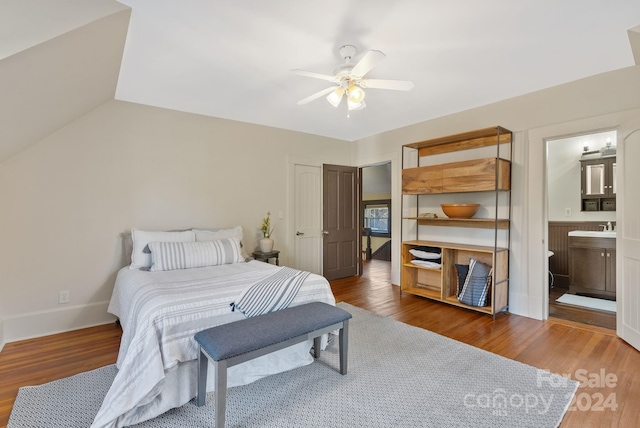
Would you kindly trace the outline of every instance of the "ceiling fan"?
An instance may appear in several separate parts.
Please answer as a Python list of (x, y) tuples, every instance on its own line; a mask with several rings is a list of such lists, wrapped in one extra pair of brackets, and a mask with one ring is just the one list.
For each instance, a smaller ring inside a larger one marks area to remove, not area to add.
[(375, 79), (363, 78), (367, 73), (383, 60), (386, 56), (382, 51), (370, 50), (356, 63), (350, 63), (357, 51), (356, 47), (352, 45), (343, 45), (338, 51), (346, 62), (334, 68), (332, 76), (298, 69), (290, 71), (296, 74), (303, 76), (325, 80), (337, 84), (298, 101), (297, 105), (304, 105), (325, 95), (329, 103), (335, 107), (339, 106), (346, 94), (348, 112), (352, 110), (359, 110), (367, 106), (364, 101), (366, 88), (385, 89), (407, 91), (411, 90), (415, 84), (411, 81)]

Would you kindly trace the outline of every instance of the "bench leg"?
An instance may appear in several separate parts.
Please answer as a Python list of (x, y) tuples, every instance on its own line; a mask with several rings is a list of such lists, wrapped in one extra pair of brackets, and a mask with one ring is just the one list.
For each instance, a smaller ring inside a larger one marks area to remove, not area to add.
[(339, 330), (339, 350), (340, 368), (340, 372), (343, 376), (347, 373), (348, 341), (348, 328), (349, 320), (345, 320), (343, 323), (343, 327)]
[(314, 338), (314, 358), (316, 358), (316, 359), (320, 357), (322, 340), (322, 336), (319, 336)]
[(227, 361), (224, 360), (220, 361), (214, 361), (213, 363), (215, 371), (215, 390), (214, 395), (215, 399), (215, 403), (214, 407), (215, 411), (215, 428), (224, 428), (225, 421), (226, 405), (227, 375)]
[(196, 404), (198, 406), (203, 406), (206, 401), (206, 386), (207, 380), (208, 358), (201, 349), (198, 356), (197, 365), (197, 381)]

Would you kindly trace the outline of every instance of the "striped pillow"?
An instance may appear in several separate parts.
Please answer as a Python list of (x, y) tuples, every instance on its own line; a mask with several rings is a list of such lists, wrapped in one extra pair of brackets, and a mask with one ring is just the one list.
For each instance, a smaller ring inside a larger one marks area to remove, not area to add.
[(152, 265), (150, 271), (165, 271), (203, 267), (242, 262), (244, 259), (241, 254), (241, 247), (239, 238), (228, 238), (211, 241), (189, 242), (152, 242), (148, 244), (151, 251)]
[(472, 306), (480, 307), (485, 306), (489, 303), (489, 292), (492, 280), (492, 267), (471, 258), (470, 260), (468, 273), (461, 290), (458, 296), (458, 300), (463, 303)]

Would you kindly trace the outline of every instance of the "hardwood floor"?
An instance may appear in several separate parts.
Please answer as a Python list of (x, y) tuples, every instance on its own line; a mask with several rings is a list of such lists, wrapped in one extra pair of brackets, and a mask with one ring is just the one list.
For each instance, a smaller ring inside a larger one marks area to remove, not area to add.
[(586, 324), (603, 327), (613, 330), (616, 330), (616, 314), (609, 312), (589, 309), (571, 305), (557, 303), (556, 300), (569, 291), (568, 288), (554, 287), (549, 291), (549, 316), (555, 318), (570, 320)]
[[(640, 353), (617, 337), (612, 330), (559, 319), (539, 321), (508, 314), (498, 315), (495, 320), (489, 316), (435, 302), (400, 292), (399, 287), (390, 286), (389, 262), (373, 260), (367, 263), (363, 276), (333, 281), (332, 286), (336, 299), (408, 323), (533, 366), (573, 377), (582, 376), (585, 386), (578, 388), (577, 399), (565, 416), (561, 428), (606, 427), (637, 427), (640, 417)], [(0, 354), (0, 427), (6, 426), (11, 407), (20, 386), (39, 384), (103, 366), (115, 362), (121, 334), (119, 327), (113, 324), (8, 344)], [(599, 384), (603, 374), (609, 375), (609, 386)], [(614, 403), (618, 406), (615, 410), (607, 406)]]

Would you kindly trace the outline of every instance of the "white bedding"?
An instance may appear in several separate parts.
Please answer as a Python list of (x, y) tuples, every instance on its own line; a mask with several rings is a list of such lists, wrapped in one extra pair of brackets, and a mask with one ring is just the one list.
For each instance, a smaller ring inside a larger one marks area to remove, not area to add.
[[(231, 312), (231, 303), (249, 286), (271, 275), (280, 268), (263, 262), (252, 261), (245, 263), (238, 263), (194, 269), (155, 272), (132, 270), (126, 267), (119, 271), (108, 311), (119, 317), (123, 328), (123, 334), (117, 362), (118, 373), (91, 427), (117, 427), (129, 425), (155, 417), (171, 408), (183, 405), (195, 396), (197, 345), (193, 339), (195, 333), (206, 328), (244, 318), (240, 312)], [(311, 342), (306, 342), (233, 367), (228, 372), (228, 386), (242, 385), (266, 376), (308, 364), (314, 361), (309, 353)], [(304, 282), (291, 307), (316, 300), (335, 305), (335, 300), (327, 280), (322, 276), (311, 274)]]

